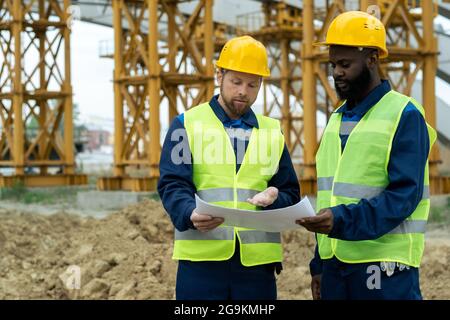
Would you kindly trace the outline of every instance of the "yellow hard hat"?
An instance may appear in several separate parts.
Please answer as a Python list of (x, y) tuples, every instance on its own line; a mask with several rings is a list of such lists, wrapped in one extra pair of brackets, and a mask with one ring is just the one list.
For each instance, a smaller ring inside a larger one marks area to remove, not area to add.
[(221, 52), (218, 61), (216, 62), (216, 66), (224, 69), (258, 75), (265, 77), (270, 76), (270, 71), (268, 65), (268, 59), (266, 49), (262, 43), (249, 36), (242, 36), (231, 39), (227, 42)]
[(385, 58), (389, 55), (386, 46), (386, 31), (382, 22), (375, 17), (365, 12), (359, 11), (348, 11), (337, 16), (332, 22), (328, 30), (325, 42), (315, 44), (318, 45), (336, 45), (360, 47), (377, 48), (379, 51), (379, 55), (380, 59)]

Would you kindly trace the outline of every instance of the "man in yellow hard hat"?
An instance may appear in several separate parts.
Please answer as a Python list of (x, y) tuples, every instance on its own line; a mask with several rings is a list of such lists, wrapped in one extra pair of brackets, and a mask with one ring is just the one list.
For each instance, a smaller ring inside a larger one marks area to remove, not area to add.
[(381, 79), (379, 72), (379, 59), (387, 57), (386, 32), (383, 24), (376, 18), (364, 12), (352, 11), (341, 14), (333, 20), (329, 28), (324, 45), (329, 46), (329, 62), (332, 68), (336, 91), (343, 102), (331, 116), (324, 132), (316, 158), (318, 185), (317, 208), (318, 216), (303, 219), (297, 222), (316, 234), (317, 239), (316, 254), (310, 265), (312, 279), (311, 286), (314, 299), (421, 299), (419, 280), (419, 269), (424, 247), (424, 234), (430, 206), (429, 191), (428, 156), (436, 137), (435, 131), (426, 123), (422, 106), (416, 101), (391, 89), (388, 81)]
[(256, 114), (250, 109), (257, 97), (263, 78), (270, 75), (266, 50), (262, 44), (249, 36), (233, 38), (226, 43), (217, 62), (217, 81), (220, 87), (220, 93), (207, 102), (194, 107), (177, 117), (170, 126), (162, 149), (158, 190), (163, 204), (175, 227), (175, 237), (173, 258), (179, 260), (176, 287), (176, 299), (277, 299), (275, 272), (281, 271), (282, 251), (280, 234), (223, 225), (223, 219), (196, 212), (195, 194), (205, 201), (224, 207), (253, 210), (282, 208), (299, 202), (299, 184), (277, 120)]

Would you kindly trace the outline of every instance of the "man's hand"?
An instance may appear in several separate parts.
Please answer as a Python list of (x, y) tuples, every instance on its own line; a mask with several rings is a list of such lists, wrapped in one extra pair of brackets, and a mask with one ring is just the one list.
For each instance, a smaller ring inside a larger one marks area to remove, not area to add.
[(313, 276), (312, 275), (311, 284), (311, 288), (312, 296), (313, 300), (320, 300), (321, 298), (320, 286), (321, 284), (321, 274)]
[(194, 209), (191, 215), (190, 219), (193, 223), (194, 227), (198, 230), (202, 232), (207, 232), (217, 227), (224, 222), (224, 219), (219, 217), (213, 217), (209, 215), (201, 214), (196, 213)]
[(319, 211), (319, 212), (316, 216), (312, 217), (303, 218), (299, 220), (296, 220), (296, 223), (304, 227), (309, 231), (319, 233), (325, 234), (329, 234), (333, 227), (333, 214), (331, 209), (327, 208)]
[(265, 190), (257, 194), (251, 198), (246, 201), (256, 206), (265, 207), (272, 204), (277, 198), (278, 196), (278, 189), (275, 187), (270, 187)]

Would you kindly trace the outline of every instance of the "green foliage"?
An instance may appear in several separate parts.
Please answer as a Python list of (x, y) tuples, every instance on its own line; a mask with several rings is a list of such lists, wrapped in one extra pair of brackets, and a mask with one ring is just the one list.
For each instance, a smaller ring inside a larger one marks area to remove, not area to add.
[[(63, 186), (61, 187), (37, 188), (27, 188), (20, 182), (16, 182), (12, 187), (4, 188), (0, 188), (0, 200), (10, 200), (20, 202), (27, 204), (39, 203), (40, 204), (72, 203), (76, 202), (76, 194), (82, 188), (73, 187), (74, 186), (68, 187)], [(88, 189), (86, 187), (82, 187), (85, 189)]]
[(149, 199), (157, 201), (161, 201), (161, 200), (158, 193), (156, 192), (152, 192), (148, 197)]
[(450, 224), (450, 197), (449, 197), (445, 206), (432, 206), (430, 209), (429, 222), (431, 223), (446, 224)]
[(7, 200), (7, 199), (20, 200), (26, 192), (26, 189), (22, 181), (16, 181), (13, 185), (12, 187), (5, 187), (0, 189), (0, 199)]
[(21, 201), (27, 204), (38, 203), (43, 203), (50, 204), (54, 203), (54, 198), (49, 194), (42, 192), (36, 192), (30, 191), (26, 193), (25, 193)]

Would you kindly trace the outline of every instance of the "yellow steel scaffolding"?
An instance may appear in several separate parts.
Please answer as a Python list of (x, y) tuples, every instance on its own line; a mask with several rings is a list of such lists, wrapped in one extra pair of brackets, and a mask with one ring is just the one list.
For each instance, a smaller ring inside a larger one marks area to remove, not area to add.
[[(0, 121), (1, 127), (0, 150), (0, 166), (14, 168), (14, 175), (0, 176), (0, 187), (11, 186), (18, 181), (27, 186), (73, 185), (88, 183), (85, 175), (75, 174), (73, 134), (72, 95), (70, 64), (70, 30), (68, 24), (68, 13), (69, 1), (41, 0), (24, 3), (20, 0), (0, 1), (0, 50)], [(48, 167), (56, 167), (60, 170), (52, 174)], [(39, 58), (36, 62), (32, 58), (32, 50)], [(36, 168), (40, 172), (32, 172)]]
[[(165, 99), (169, 107), (169, 120), (173, 119), (177, 114), (211, 97), (214, 90), (214, 69), (212, 63), (214, 50), (212, 10), (212, 0), (200, 0), (190, 16), (183, 15), (178, 8), (179, 1), (148, 0), (142, 1), (113, 0), (115, 43), (114, 59), (115, 63), (114, 78), (115, 104), (115, 133), (114, 176), (100, 178), (97, 183), (99, 190), (110, 190), (121, 189), (137, 191), (154, 190), (159, 173), (158, 167), (160, 154), (160, 106)], [(140, 176), (132, 175), (133, 169), (139, 167), (149, 168)], [(161, 30), (161, 21), (167, 25), (167, 31)], [(199, 33), (203, 35), (203, 40), (199, 41), (195, 35)], [(166, 47), (159, 50), (162, 46), (161, 42), (166, 42)], [(128, 29), (122, 24), (126, 20)], [(144, 26), (148, 26), (148, 30), (143, 30)]]
[[(313, 43), (324, 38), (329, 25), (336, 15), (348, 9), (377, 10), (388, 32), (389, 58), (380, 65), (384, 77), (389, 79), (394, 89), (409, 95), (420, 73), (422, 77), (422, 96), (428, 122), (435, 127), (436, 121), (435, 79), (437, 64), (437, 42), (433, 28), (433, 19), (438, 12), (434, 1), (380, 0), (362, 0), (358, 1), (326, 0), (326, 7), (315, 7), (314, 0), (303, 0), (301, 8), (289, 5), (282, 1), (263, 1), (259, 12), (241, 16), (237, 20), (236, 33), (251, 34), (265, 43), (268, 49), (272, 75), (264, 84), (264, 113), (280, 119), (288, 147), (293, 157), (302, 186), (302, 194), (312, 194), (316, 192), (315, 154), (320, 136), (317, 125), (317, 112), (321, 111), (327, 118), (339, 102), (331, 83), (326, 50), (312, 46)], [(154, 190), (159, 173), (158, 168), (161, 138), (160, 107), (167, 104), (169, 122), (180, 112), (209, 99), (214, 93), (214, 71), (213, 58), (225, 41), (226, 26), (213, 22), (213, 0), (198, 0), (190, 15), (182, 14), (179, 5), (184, 1), (168, 0), (113, 0), (114, 49), (114, 100), (115, 120), (113, 177), (101, 177), (97, 182), (99, 190), (113, 190), (122, 189), (136, 191)], [(72, 184), (85, 182), (86, 177), (74, 174), (72, 107), (70, 75), (70, 31), (67, 25), (69, 1), (41, 0), (25, 4), (20, 0), (0, 1), (0, 40), (2, 60), (0, 72), (0, 117), (1, 124), (0, 165), (14, 167), (15, 175), (11, 177), (0, 177), (0, 185), (10, 185), (13, 179), (24, 179), (27, 185), (47, 184)], [(439, 152), (435, 144), (430, 157), (431, 192), (435, 193), (450, 192), (450, 178), (438, 174)], [(39, 51), (40, 61), (28, 72), (21, 62), (31, 49)], [(62, 166), (63, 174), (49, 175), (46, 169), (50, 166)], [(26, 134), (32, 120), (36, 122), (38, 130), (34, 136)], [(27, 175), (24, 169), (29, 166), (41, 168), (38, 175)], [(63, 73), (56, 61), (59, 55), (65, 56)], [(52, 82), (56, 83), (56, 89), (50, 89)], [(28, 41), (26, 46), (21, 46), (24, 39)]]

